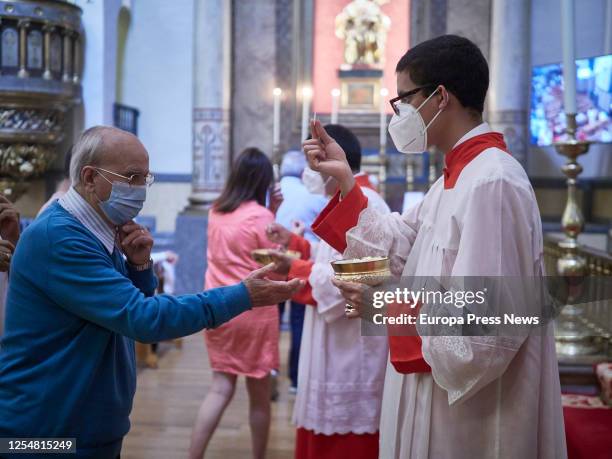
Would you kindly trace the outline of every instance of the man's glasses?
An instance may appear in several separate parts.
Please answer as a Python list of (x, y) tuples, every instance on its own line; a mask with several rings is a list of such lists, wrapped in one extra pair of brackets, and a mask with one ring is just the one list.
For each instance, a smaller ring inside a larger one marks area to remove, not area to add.
[(97, 167), (95, 167), (96, 170), (105, 172), (121, 178), (125, 180), (130, 186), (141, 186), (146, 185), (147, 187), (151, 186), (154, 182), (154, 175), (150, 173), (145, 175), (139, 174), (133, 174), (129, 176), (125, 176), (112, 171)]
[(433, 88), (437, 85), (432, 84), (428, 84), (413, 89), (402, 94), (394, 98), (389, 101), (393, 110), (396, 115), (400, 115), (400, 104), (406, 104), (410, 103), (410, 98), (416, 94), (420, 91), (427, 88)]

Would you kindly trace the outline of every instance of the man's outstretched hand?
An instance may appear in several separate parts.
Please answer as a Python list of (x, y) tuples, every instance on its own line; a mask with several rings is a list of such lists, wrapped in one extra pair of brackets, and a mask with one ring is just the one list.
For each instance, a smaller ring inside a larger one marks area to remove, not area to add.
[(267, 279), (267, 276), (274, 275), (276, 268), (275, 263), (271, 263), (263, 267), (250, 273), (243, 281), (249, 293), (252, 306), (257, 307), (277, 304), (290, 298), (303, 288), (305, 284), (301, 279), (294, 279), (290, 281), (278, 281)]

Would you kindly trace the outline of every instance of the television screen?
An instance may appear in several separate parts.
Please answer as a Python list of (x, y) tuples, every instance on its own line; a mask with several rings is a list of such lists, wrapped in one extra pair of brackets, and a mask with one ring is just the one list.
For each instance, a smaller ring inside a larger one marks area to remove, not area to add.
[[(612, 55), (607, 55), (586, 59), (577, 60), (577, 81), (576, 86), (577, 96), (577, 139), (595, 142), (612, 142)], [(531, 143), (540, 146), (546, 146), (556, 142), (564, 140), (566, 133), (566, 121), (563, 106), (563, 73), (561, 63), (533, 67), (531, 87), (530, 128)]]

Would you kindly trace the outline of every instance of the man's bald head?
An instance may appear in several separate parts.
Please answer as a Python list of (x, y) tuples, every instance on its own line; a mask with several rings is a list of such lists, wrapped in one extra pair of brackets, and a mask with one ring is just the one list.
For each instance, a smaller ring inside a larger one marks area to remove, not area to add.
[(74, 145), (70, 168), (70, 176), (73, 187), (81, 183), (81, 173), (84, 167), (89, 166), (108, 168), (124, 168), (131, 164), (142, 165), (145, 160), (148, 168), (148, 153), (137, 137), (130, 133), (111, 126), (95, 126), (84, 131)]

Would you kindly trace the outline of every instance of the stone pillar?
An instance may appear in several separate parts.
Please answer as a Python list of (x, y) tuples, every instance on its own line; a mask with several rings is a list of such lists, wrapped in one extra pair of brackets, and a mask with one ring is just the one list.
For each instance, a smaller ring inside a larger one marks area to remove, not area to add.
[[(459, 35), (467, 38), (474, 42), (481, 50), (485, 57), (489, 59), (490, 29), (491, 5), (491, 0), (446, 0), (447, 4), (446, 15), (446, 33)], [(504, 3), (513, 3), (511, 0)], [(518, 0), (520, 3), (524, 0)]]
[(448, 0), (431, 0), (426, 2), (418, 1), (414, 1), (410, 2), (411, 15), (410, 36), (410, 45), (411, 47), (429, 39), (445, 34), (447, 25), (447, 6)]
[(488, 120), (493, 129), (503, 133), (509, 149), (515, 158), (525, 165), (528, 142), (527, 132), (530, 66), (530, 0), (494, 0), (492, 4), (490, 62), (490, 85), (488, 101)]
[(256, 9), (251, 2), (235, 2), (234, 21), (234, 64), (233, 73), (236, 83), (233, 88), (232, 101), (233, 110), (232, 125), (232, 152), (237, 156), (245, 147), (257, 147), (267, 154), (272, 156), (273, 100), (273, 90), (276, 85), (276, 27), (275, 0), (258, 0)]
[(226, 178), (230, 160), (230, 140), (229, 136), (231, 73), (231, 34), (232, 0), (194, 0), (194, 58), (193, 62), (194, 82), (193, 105), (193, 152), (192, 189), (187, 208), (176, 219), (175, 248), (180, 257), (180, 262), (177, 266), (176, 279), (176, 293), (181, 294), (203, 291), (206, 266), (208, 211), (211, 205), (221, 192)]
[(195, 0), (194, 49), (193, 157), (192, 184), (192, 191), (186, 212), (206, 212), (211, 203), (218, 197), (223, 187), (229, 166), (230, 150), (229, 128), (231, 75), (231, 16), (231, 0)]
[[(116, 58), (117, 44), (117, 28), (118, 16), (121, 6), (121, 0), (110, 0), (91, 2), (84, 0), (78, 0), (76, 3), (83, 9), (83, 26), (85, 34), (84, 46), (77, 46), (82, 49), (86, 58), (83, 62), (77, 62), (82, 68), (77, 70), (82, 80), (83, 91), (84, 129), (97, 125), (113, 125), (113, 104), (115, 100)], [(70, 64), (63, 67), (65, 81), (74, 81), (74, 62), (71, 58)], [(66, 34), (61, 40), (72, 48), (73, 39)]]

